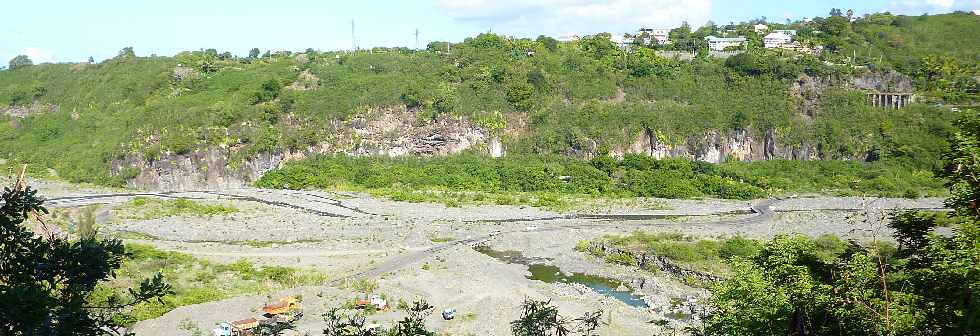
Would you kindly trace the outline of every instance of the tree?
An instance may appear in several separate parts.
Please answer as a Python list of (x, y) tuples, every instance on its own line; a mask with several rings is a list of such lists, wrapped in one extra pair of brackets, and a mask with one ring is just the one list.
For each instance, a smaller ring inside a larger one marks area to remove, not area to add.
[(521, 83), (519, 82), (508, 88), (506, 95), (507, 101), (516, 109), (522, 111), (528, 111), (533, 107), (534, 103), (532, 98), (534, 93), (534, 87), (525, 82)]
[(95, 62), (94, 58), (90, 56), (89, 55), (87, 62), (90, 64), (94, 64)]
[(583, 51), (587, 54), (598, 60), (604, 59), (610, 56), (615, 56), (619, 50), (615, 43), (611, 41), (611, 35), (608, 33), (601, 33), (599, 34), (583, 37), (580, 41)]
[(435, 41), (428, 43), (426, 47), (426, 50), (434, 52), (437, 51), (447, 51), (449, 46), (449, 42), (438, 41)]
[(359, 312), (352, 312), (337, 308), (332, 308), (322, 316), (326, 324), (322, 334), (326, 336), (377, 336), (381, 335), (390, 336), (432, 336), (436, 334), (426, 329), (425, 322), (426, 317), (431, 314), (434, 308), (423, 299), (416, 301), (409, 307), (406, 317), (398, 322), (389, 330), (385, 330), (378, 328), (369, 328), (365, 326), (365, 316)]
[(38, 234), (27, 228), (26, 223), (32, 219), (38, 222), (43, 232), (47, 225), (42, 218), (48, 212), (43, 206), (43, 201), (32, 188), (23, 186), (21, 178), (14, 188), (5, 188), (1, 196), (3, 204), (0, 208), (0, 269), (0, 335), (103, 335), (107, 332), (122, 333), (122, 327), (112, 319), (120, 313), (140, 303), (157, 300), (173, 291), (159, 273), (141, 282), (137, 288), (128, 290), (128, 297), (112, 295), (103, 300), (93, 300), (92, 293), (99, 283), (114, 277), (126, 254), (122, 241), (112, 239), (101, 240), (93, 234), (74, 238), (62, 237), (55, 234)]
[(521, 307), (522, 312), (520, 317), (510, 323), (513, 336), (567, 336), (573, 333), (583, 336), (593, 336), (601, 324), (602, 311), (586, 312), (582, 317), (570, 320), (560, 315), (557, 307), (553, 306), (550, 301), (541, 301), (525, 298), (524, 302)]
[(254, 59), (259, 57), (261, 52), (258, 48), (252, 48), (249, 52), (249, 56), (247, 57)]
[(539, 35), (536, 39), (537, 42), (542, 44), (546, 49), (553, 52), (558, 49), (559, 41), (551, 37), (543, 35)]
[(672, 40), (677, 41), (682, 39), (686, 39), (691, 33), (691, 26), (685, 21), (677, 28), (672, 29), (669, 33), (669, 38)]
[(425, 318), (432, 313), (434, 307), (426, 302), (423, 298), (414, 302), (408, 310), (408, 315), (403, 319), (397, 322), (395, 326), (388, 332), (388, 336), (432, 336), (436, 333), (427, 330), (425, 324)]
[(27, 55), (17, 55), (9, 61), (8, 68), (10, 70), (16, 70), (16, 69), (28, 67), (34, 65)]
[(254, 334), (258, 336), (279, 336), (283, 334), (286, 330), (295, 330), (295, 321), (274, 321), (270, 323), (261, 323), (253, 330)]
[(326, 326), (322, 334), (325, 336), (372, 336), (376, 334), (365, 327), (365, 317), (358, 312), (349, 313), (339, 308), (332, 308), (322, 315), (325, 322)]
[(136, 57), (135, 53), (134, 52), (133, 47), (126, 47), (122, 49), (118, 53), (117, 57), (122, 58), (132, 58)]

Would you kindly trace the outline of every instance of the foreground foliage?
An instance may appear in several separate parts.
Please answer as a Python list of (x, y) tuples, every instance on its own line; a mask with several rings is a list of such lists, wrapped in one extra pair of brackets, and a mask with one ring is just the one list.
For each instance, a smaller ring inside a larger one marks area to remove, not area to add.
[[(713, 289), (712, 312), (707, 318), (703, 333), (714, 335), (964, 335), (980, 333), (980, 267), (980, 158), (980, 114), (969, 110), (957, 123), (960, 129), (951, 139), (951, 148), (945, 156), (946, 168), (941, 172), (951, 192), (946, 205), (956, 210), (951, 218), (930, 213), (907, 212), (896, 215), (890, 225), (895, 231), (895, 238), (900, 244), (896, 250), (854, 244), (831, 258), (822, 258), (813, 242), (800, 237), (781, 236), (769, 242), (755, 255), (745, 258), (736, 258), (732, 265), (735, 275)], [(951, 223), (953, 236), (945, 236), (933, 232), (934, 227)]]
[[(28, 218), (38, 218), (48, 211), (42, 206), (43, 200), (29, 187), (21, 189), (19, 185), (13, 189), (4, 188), (0, 210), (0, 329), (2, 335), (102, 335), (108, 332), (123, 333), (122, 324), (116, 322), (116, 318), (128, 312), (135, 306), (156, 302), (172, 292), (171, 286), (164, 282), (161, 274), (157, 273), (144, 280), (134, 278), (125, 295), (113, 294), (96, 299), (98, 286), (117, 278), (116, 273), (130, 253), (119, 240), (98, 238), (93, 234), (70, 238), (51, 233), (44, 236), (38, 235), (27, 227)], [(46, 230), (42, 221), (42, 232)]]
[(521, 316), (510, 323), (511, 329), (514, 336), (569, 336), (573, 335), (588, 336), (598, 335), (596, 330), (602, 325), (603, 311), (587, 312), (580, 317), (573, 319), (562, 316), (557, 307), (551, 304), (550, 300), (540, 302), (526, 297), (521, 307)]
[(427, 330), (425, 320), (435, 308), (423, 299), (412, 302), (407, 309), (407, 316), (401, 320), (397, 321), (391, 329), (374, 328), (370, 327), (365, 323), (365, 318), (362, 313), (338, 308), (332, 308), (322, 316), (327, 325), (321, 334), (328, 336), (434, 336), (434, 332)]

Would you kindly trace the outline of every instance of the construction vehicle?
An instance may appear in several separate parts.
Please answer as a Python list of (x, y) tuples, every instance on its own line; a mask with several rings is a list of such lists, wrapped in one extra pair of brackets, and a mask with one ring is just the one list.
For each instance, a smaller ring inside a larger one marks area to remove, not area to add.
[(293, 297), (284, 297), (273, 303), (265, 305), (262, 309), (266, 316), (274, 316), (282, 314), (289, 312), (293, 310), (298, 310), (299, 308), (298, 300)]
[(286, 322), (291, 322), (299, 319), (304, 315), (298, 301), (295, 297), (286, 297), (280, 299), (277, 301), (263, 306), (262, 310), (266, 319), (261, 322), (265, 323)]
[(212, 330), (214, 336), (247, 336), (253, 334), (253, 330), (261, 324), (265, 324), (286, 323), (296, 321), (304, 316), (297, 299), (293, 297), (285, 297), (273, 303), (264, 305), (262, 309), (264, 317), (253, 317), (242, 320), (220, 323), (217, 328)]
[(355, 301), (355, 307), (358, 309), (366, 309), (370, 307), (379, 310), (383, 310), (387, 308), (387, 304), (386, 300), (375, 294), (372, 294), (369, 299), (363, 300), (365, 299)]
[(227, 322), (223, 322), (219, 324), (218, 328), (213, 329), (213, 336), (246, 336), (252, 334), (252, 329), (256, 328), (259, 324), (259, 321), (255, 318), (247, 318), (249, 319)]

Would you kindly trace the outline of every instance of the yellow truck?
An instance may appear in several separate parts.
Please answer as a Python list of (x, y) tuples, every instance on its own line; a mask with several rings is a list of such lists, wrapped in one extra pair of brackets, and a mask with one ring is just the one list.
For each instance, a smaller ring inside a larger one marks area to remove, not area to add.
[(299, 310), (299, 304), (297, 299), (293, 297), (280, 298), (277, 302), (276, 302), (263, 306), (262, 311), (269, 317), (280, 315), (295, 310)]
[(250, 318), (242, 320), (221, 323), (216, 329), (213, 330), (213, 336), (246, 336), (252, 334), (252, 330), (258, 326), (259, 322), (256, 318)]

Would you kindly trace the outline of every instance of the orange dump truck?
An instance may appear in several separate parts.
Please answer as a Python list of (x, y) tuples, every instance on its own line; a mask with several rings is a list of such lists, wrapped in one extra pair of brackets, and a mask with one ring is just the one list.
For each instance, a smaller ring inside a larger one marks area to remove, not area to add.
[(266, 305), (262, 308), (263, 312), (268, 316), (274, 316), (284, 314), (299, 308), (298, 301), (293, 297), (286, 297), (288, 298), (283, 298), (276, 302)]

